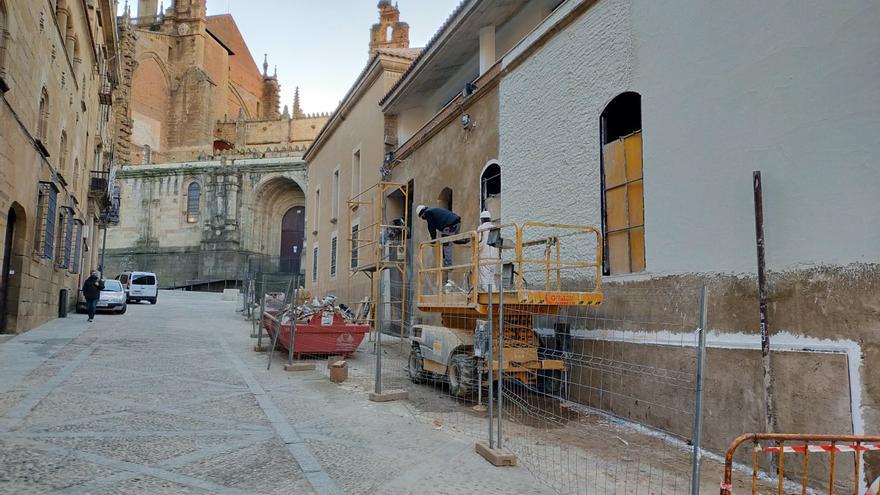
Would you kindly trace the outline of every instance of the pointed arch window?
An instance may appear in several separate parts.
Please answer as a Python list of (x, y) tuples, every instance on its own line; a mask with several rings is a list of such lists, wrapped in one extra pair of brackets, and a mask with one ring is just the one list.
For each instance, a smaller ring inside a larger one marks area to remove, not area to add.
[(38, 119), (36, 131), (36, 139), (39, 150), (43, 156), (47, 157), (50, 156), (46, 147), (48, 129), (49, 107), (49, 97), (48, 92), (44, 86), (41, 92), (38, 114)]
[(187, 212), (186, 217), (188, 223), (194, 223), (198, 222), (200, 207), (200, 202), (201, 190), (199, 182), (193, 182), (188, 186), (187, 195)]
[(66, 162), (68, 153), (67, 146), (67, 136), (66, 131), (62, 131), (61, 134), (59, 152), (59, 157), (57, 165), (59, 170), (64, 171), (66, 166)]

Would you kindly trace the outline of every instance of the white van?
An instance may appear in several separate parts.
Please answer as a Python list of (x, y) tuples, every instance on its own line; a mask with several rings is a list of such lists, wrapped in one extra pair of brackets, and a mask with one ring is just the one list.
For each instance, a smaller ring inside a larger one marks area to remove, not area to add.
[(155, 273), (133, 271), (135, 272), (124, 272), (116, 277), (124, 286), (127, 297), (127, 302), (138, 302), (142, 300), (148, 301), (152, 304), (156, 304), (158, 297), (158, 280)]

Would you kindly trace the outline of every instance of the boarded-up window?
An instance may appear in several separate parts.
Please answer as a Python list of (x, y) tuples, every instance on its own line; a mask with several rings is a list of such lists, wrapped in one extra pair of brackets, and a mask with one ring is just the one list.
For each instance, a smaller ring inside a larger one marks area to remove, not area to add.
[(644, 208), (642, 166), (642, 140), (641, 131), (605, 144), (603, 151), (605, 223), (605, 229), (607, 256), (607, 269), (610, 274), (640, 272), (645, 270)]

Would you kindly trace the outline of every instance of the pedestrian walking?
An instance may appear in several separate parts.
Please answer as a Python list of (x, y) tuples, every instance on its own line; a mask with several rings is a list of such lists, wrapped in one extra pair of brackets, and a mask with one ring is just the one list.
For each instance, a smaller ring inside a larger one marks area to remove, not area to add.
[(100, 273), (96, 271), (93, 271), (88, 279), (87, 278), (82, 288), (83, 295), (86, 301), (88, 314), (88, 322), (93, 322), (101, 292), (104, 288), (104, 284), (100, 277)]
[[(427, 222), (427, 226), (431, 239), (436, 239), (438, 234), (442, 237), (452, 236), (458, 234), (460, 230), (461, 219), (459, 215), (449, 210), (442, 208), (430, 208), (420, 204), (416, 209), (417, 216)], [(443, 258), (443, 267), (453, 266), (453, 244), (448, 242), (443, 244), (442, 248)]]
[(490, 285), (494, 287), (495, 283), (496, 265), (499, 260), (499, 251), (496, 247), (489, 245), (489, 239), (490, 231), (497, 226), (491, 220), (491, 213), (487, 210), (483, 210), (480, 215), (480, 219), (481, 223), (477, 229), (479, 236), (479, 268), (480, 286), (483, 291), (487, 291)]

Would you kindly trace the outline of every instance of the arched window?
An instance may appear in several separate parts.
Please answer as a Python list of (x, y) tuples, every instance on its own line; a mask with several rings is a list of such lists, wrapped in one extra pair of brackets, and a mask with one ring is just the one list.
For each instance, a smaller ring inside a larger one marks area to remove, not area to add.
[(602, 218), (605, 247), (604, 251), (603, 272), (609, 274), (641, 272), (645, 270), (644, 194), (642, 152), (642, 135), (640, 97), (639, 93), (627, 92), (616, 96), (606, 107), (601, 116), (602, 159)]
[(66, 165), (67, 153), (68, 155), (67, 146), (67, 136), (66, 131), (62, 131), (61, 134), (59, 152), (59, 158), (57, 164), (59, 170), (64, 171)]
[(500, 205), (496, 203), (500, 200), (501, 192), (501, 166), (496, 162), (491, 162), (486, 167), (481, 175), (481, 199), (480, 206), (481, 210), (489, 209), (495, 216), (500, 215)]
[(195, 223), (198, 221), (200, 206), (200, 186), (198, 182), (193, 182), (188, 186), (187, 195), (187, 223)]
[(389, 25), (386, 28), (386, 41), (390, 42), (391, 40), (392, 42), (393, 34), (393, 26)]
[(41, 92), (41, 96), (39, 104), (37, 129), (36, 132), (36, 138), (45, 146), (48, 128), (49, 106), (49, 96), (45, 86)]
[(453, 190), (448, 187), (444, 187), (441, 191), (437, 198), (438, 204), (441, 208), (444, 208), (453, 211)]

